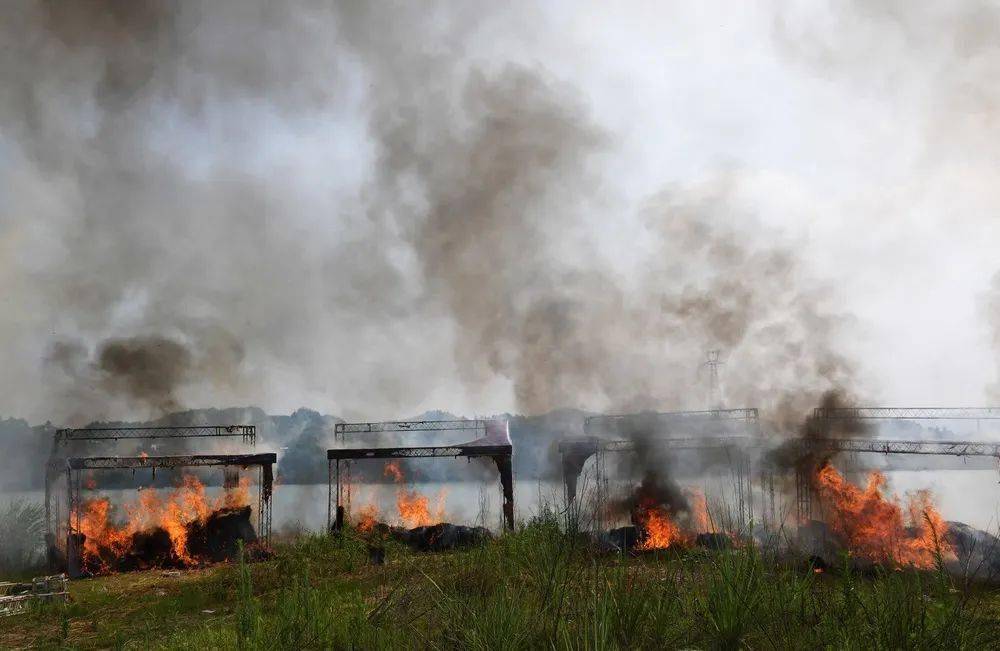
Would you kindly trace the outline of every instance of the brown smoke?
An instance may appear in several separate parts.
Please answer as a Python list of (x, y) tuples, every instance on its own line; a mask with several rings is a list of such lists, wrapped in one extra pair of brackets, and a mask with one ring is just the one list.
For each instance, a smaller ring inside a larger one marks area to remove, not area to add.
[(92, 354), (84, 344), (78, 341), (60, 340), (53, 343), (48, 352), (47, 363), (59, 373), (59, 379), (64, 382), (62, 400), (68, 423), (79, 424), (92, 420), (114, 418), (116, 409), (138, 406), (141, 416), (156, 418), (185, 407), (184, 391), (191, 388), (223, 388), (241, 380), (244, 353), (241, 344), (224, 331), (202, 331), (197, 336), (181, 340), (155, 335), (141, 335), (124, 338), (111, 338), (100, 342)]
[[(420, 262), (430, 299), (456, 323), (455, 360), (472, 390), (497, 375), (511, 380), (518, 410), (532, 414), (564, 406), (615, 409), (669, 408), (703, 404), (695, 374), (705, 349), (726, 348), (731, 402), (805, 408), (827, 390), (852, 383), (854, 369), (838, 348), (847, 318), (833, 309), (830, 290), (806, 275), (792, 245), (766, 229), (740, 205), (740, 172), (729, 172), (696, 187), (670, 187), (648, 200), (641, 216), (645, 236), (629, 254), (640, 261), (632, 277), (623, 278), (593, 232), (634, 218), (605, 203), (600, 168), (612, 139), (592, 118), (579, 94), (537, 68), (508, 65), (493, 69), (472, 69), (421, 51), (402, 34), (395, 50), (376, 47), (371, 41), (353, 40), (375, 79), (369, 128), (378, 145), (379, 166), (371, 189), (374, 216), (386, 223), (400, 223)], [(413, 68), (432, 72), (433, 84), (416, 83)]]
[(177, 342), (157, 336), (110, 340), (102, 343), (97, 353), (97, 367), (103, 376), (105, 385), (111, 392), (119, 392), (146, 403), (163, 412), (167, 412), (179, 407), (176, 396), (176, 387), (187, 379), (192, 370), (192, 357), (186, 348)]

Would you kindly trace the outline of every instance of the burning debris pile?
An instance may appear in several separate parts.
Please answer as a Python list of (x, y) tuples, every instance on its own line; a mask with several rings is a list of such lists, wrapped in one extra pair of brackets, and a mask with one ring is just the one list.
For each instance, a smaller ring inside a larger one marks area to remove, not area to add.
[(138, 502), (124, 505), (126, 517), (122, 525), (113, 521), (111, 501), (105, 497), (84, 501), (79, 514), (80, 527), (75, 543), (80, 552), (80, 563), (83, 573), (93, 575), (152, 568), (186, 568), (235, 558), (239, 541), (249, 544), (257, 541), (257, 535), (250, 521), (249, 481), (241, 477), (238, 486), (226, 489), (223, 495), (214, 500), (206, 496), (204, 485), (193, 475), (185, 475), (180, 486), (164, 496), (154, 488), (142, 489)]
[(888, 498), (882, 495), (887, 480), (881, 472), (872, 472), (864, 489), (848, 481), (828, 462), (819, 467), (814, 478), (814, 485), (823, 515), (823, 523), (836, 545), (860, 561), (884, 565), (910, 566), (923, 569), (934, 568), (938, 558), (949, 560), (956, 556), (947, 536), (948, 525), (935, 507), (931, 493), (925, 489), (908, 495), (904, 504), (895, 496)]
[(728, 532), (718, 531), (709, 514), (706, 497), (702, 491), (692, 488), (682, 490), (671, 482), (653, 473), (647, 473), (635, 491), (625, 500), (613, 506), (613, 510), (627, 510), (632, 524), (612, 530), (599, 541), (599, 546), (618, 551), (646, 551), (701, 546), (718, 549), (732, 547), (735, 538)]
[(390, 461), (385, 464), (383, 476), (391, 479), (397, 486), (395, 500), (396, 514), (399, 525), (394, 525), (381, 521), (378, 506), (374, 503), (369, 503), (360, 508), (355, 524), (356, 530), (376, 540), (394, 539), (419, 551), (440, 551), (470, 546), (492, 538), (492, 534), (484, 527), (471, 527), (443, 522), (445, 510), (444, 504), (447, 493), (443, 489), (438, 492), (432, 509), (429, 497), (406, 486), (405, 476), (398, 462)]

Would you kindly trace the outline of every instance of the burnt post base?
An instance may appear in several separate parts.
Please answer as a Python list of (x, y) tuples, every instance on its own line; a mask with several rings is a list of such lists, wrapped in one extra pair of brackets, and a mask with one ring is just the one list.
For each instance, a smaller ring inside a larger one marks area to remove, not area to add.
[(503, 515), (505, 528), (512, 531), (514, 528), (513, 493), (512, 464), (510, 455), (494, 455), (493, 459), (497, 466), (499, 471), (503, 495)]

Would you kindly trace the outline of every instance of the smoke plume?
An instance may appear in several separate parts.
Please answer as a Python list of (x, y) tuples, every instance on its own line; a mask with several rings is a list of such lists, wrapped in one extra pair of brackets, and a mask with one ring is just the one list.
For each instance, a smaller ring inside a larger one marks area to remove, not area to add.
[[(623, 410), (702, 406), (704, 391), (696, 372), (707, 348), (725, 349), (725, 399), (799, 414), (825, 391), (854, 383), (853, 366), (840, 346), (851, 321), (837, 310), (836, 294), (801, 265), (796, 243), (767, 227), (746, 203), (740, 169), (665, 187), (637, 210), (619, 198), (607, 161), (616, 139), (594, 116), (585, 95), (537, 62), (481, 56), (484, 33), (509, 27), (510, 13), (475, 3), (426, 7), (246, 2), (182, 3), (95, 1), (79, 3), (21, 1), (10, 8), (0, 30), (7, 54), (0, 65), (3, 183), (14, 190), (3, 211), (11, 216), (0, 241), (5, 292), (24, 308), (0, 322), (10, 341), (6, 368), (25, 369), (31, 389), (5, 374), (3, 389), (34, 412), (57, 421), (117, 417), (211, 403), (309, 402), (344, 416), (393, 417), (461, 393), (473, 404), (502, 402), (530, 415), (565, 406)], [(329, 148), (304, 147), (315, 138), (329, 138)]]

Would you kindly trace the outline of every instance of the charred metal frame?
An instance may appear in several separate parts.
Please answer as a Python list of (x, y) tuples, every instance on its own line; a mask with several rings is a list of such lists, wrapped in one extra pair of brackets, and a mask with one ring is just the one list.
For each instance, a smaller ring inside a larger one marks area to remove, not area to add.
[[(513, 449), (508, 438), (508, 443), (500, 444), (482, 443), (478, 441), (455, 445), (435, 446), (409, 446), (353, 448), (337, 448), (328, 450), (328, 507), (327, 528), (329, 532), (339, 530), (344, 526), (345, 513), (342, 469), (348, 471), (352, 461), (363, 459), (448, 458), (492, 458), (498, 469), (502, 488), (504, 525), (509, 530), (514, 529), (512, 453)], [(485, 438), (488, 434), (487, 422), (482, 420), (452, 420), (448, 421), (396, 421), (361, 423), (340, 423), (335, 425), (335, 435), (342, 440), (346, 434), (409, 432), (473, 431)]]
[(845, 420), (849, 419), (896, 420), (1000, 420), (1000, 408), (991, 407), (983, 408), (923, 407), (836, 407), (832, 408), (818, 407), (814, 409), (814, 418), (821, 420)]
[(407, 432), (460, 431), (473, 430), (486, 436), (486, 422), (482, 420), (453, 420), (431, 421), (395, 421), (348, 423), (335, 423), (335, 436), (342, 439), (346, 434), (357, 434)]
[(708, 423), (719, 424), (720, 429), (733, 428), (750, 435), (760, 434), (758, 408), (733, 408), (695, 411), (645, 412), (626, 414), (588, 416), (584, 422), (584, 433), (591, 436), (620, 434), (634, 431), (636, 423), (650, 424), (663, 427), (682, 425), (686, 423)]
[(243, 442), (252, 445), (256, 443), (256, 428), (252, 425), (210, 425), (206, 426), (176, 426), (130, 427), (71, 428), (56, 430), (54, 446), (73, 441), (114, 441), (126, 439), (187, 438), (242, 436)]
[[(735, 471), (735, 484), (737, 507), (741, 521), (747, 523), (753, 519), (753, 492), (750, 460), (742, 451), (752, 447), (762, 447), (763, 439), (751, 436), (709, 436), (705, 437), (672, 437), (657, 439), (658, 446), (675, 451), (704, 450), (722, 450), (726, 452), (731, 466)], [(558, 449), (562, 457), (562, 466), (565, 492), (568, 506), (576, 509), (577, 488), (580, 475), (586, 462), (592, 455), (595, 459), (597, 503), (603, 506), (608, 492), (604, 479), (605, 453), (634, 452), (638, 450), (638, 442), (631, 440), (606, 440), (595, 437), (578, 438), (559, 441)], [(602, 523), (598, 520), (597, 527), (602, 529)], [(603, 508), (598, 508), (598, 519)]]
[[(564, 439), (558, 443), (558, 450), (562, 457), (562, 468), (567, 500), (571, 502), (576, 498), (578, 479), (586, 462), (591, 456), (608, 452), (635, 452), (638, 448), (635, 440), (607, 440), (592, 436), (590, 437)], [(744, 436), (709, 436), (707, 437), (673, 437), (657, 439), (658, 445), (674, 450), (691, 450), (741, 448), (760, 446), (764, 441), (756, 437)]]
[[(650, 435), (659, 445), (675, 450), (720, 449), (726, 451), (735, 474), (736, 498), (741, 520), (748, 522), (753, 518), (753, 494), (750, 460), (739, 450), (760, 442), (759, 411), (755, 408), (720, 409), (665, 412), (644, 412), (628, 414), (590, 416), (584, 420), (584, 431), (587, 437), (560, 440), (558, 449), (562, 457), (562, 468), (567, 507), (574, 510), (580, 508), (576, 501), (579, 477), (587, 460), (594, 455), (596, 472), (597, 528), (603, 528), (600, 520), (608, 490), (604, 476), (605, 454), (609, 452), (634, 452), (639, 448), (635, 439), (603, 438), (610, 436), (625, 436), (651, 427)], [(710, 427), (713, 433), (706, 436), (692, 436), (693, 429)], [(684, 431), (685, 436), (677, 436), (677, 430)]]
[[(978, 421), (1000, 421), (1000, 408), (910, 407), (877, 407), (819, 407), (814, 409), (812, 419), (819, 436), (800, 441), (803, 448), (800, 458), (807, 460), (819, 453), (830, 455), (842, 452), (888, 454), (950, 456), (965, 457), (991, 457), (1000, 461), (1000, 443), (977, 441), (934, 441), (851, 438), (842, 438), (826, 436), (834, 422), (878, 420), (968, 420)], [(800, 522), (811, 517), (814, 498), (811, 474), (816, 470), (807, 463), (796, 464), (796, 516)]]
[[(590, 435), (597, 429), (596, 424), (612, 423), (611, 431), (627, 431), (627, 418), (652, 418), (652, 423), (681, 424), (695, 420), (746, 420), (758, 435), (733, 436), (669, 437), (658, 439), (658, 444), (672, 450), (774, 448), (795, 445), (798, 458), (806, 461), (839, 453), (864, 453), (890, 455), (923, 455), (994, 458), (1000, 462), (1000, 442), (956, 440), (926, 440), (876, 439), (826, 436), (833, 421), (867, 420), (1000, 420), (1000, 408), (972, 408), (854, 407), (850, 408), (816, 408), (812, 414), (817, 436), (789, 441), (759, 435), (756, 409), (722, 410), (627, 416), (602, 416), (587, 418), (584, 430)], [(567, 499), (570, 503), (576, 498), (578, 478), (587, 460), (596, 455), (598, 462), (598, 473), (602, 471), (601, 457), (607, 452), (630, 452), (638, 449), (634, 440), (612, 440), (589, 436), (564, 440), (559, 443)], [(812, 474), (816, 470), (808, 463), (799, 463), (795, 469), (796, 515), (799, 522), (811, 517), (813, 499)], [(770, 492), (770, 515), (773, 520), (777, 516), (774, 504), (774, 479), (771, 470), (765, 470), (761, 476), (762, 489)], [(752, 503), (744, 505), (741, 498), (740, 510), (752, 513)], [(750, 468), (743, 467), (741, 474), (750, 477)], [(737, 493), (743, 494), (743, 481)], [(750, 489), (744, 495), (753, 496)]]
[[(62, 518), (58, 504), (53, 514), (54, 487), (62, 475), (66, 473), (71, 499), (72, 489), (71, 470), (62, 451), (65, 446), (77, 441), (85, 441), (98, 443), (115, 442), (120, 440), (210, 438), (240, 436), (244, 443), (256, 444), (256, 427), (252, 425), (230, 424), (226, 425), (176, 426), (66, 428), (57, 430), (53, 437), (53, 445), (45, 470), (45, 540), (48, 562), (53, 569), (59, 569), (64, 563), (59, 557), (57, 542)], [(266, 521), (268, 532), (270, 528), (270, 504), (271, 482), (267, 488)], [(67, 555), (69, 550), (70, 532), (67, 528), (65, 540)], [(68, 511), (66, 518), (68, 523), (73, 510), (67, 503)], [(92, 457), (99, 460), (113, 460), (117, 457)], [(264, 523), (263, 511), (259, 519)], [(272, 474), (269, 467), (268, 475)]]
[(258, 510), (258, 538), (269, 548), (271, 524), (271, 499), (273, 491), (273, 466), (276, 461), (276, 454), (272, 453), (256, 454), (225, 454), (127, 457), (72, 457), (65, 460), (69, 506), (67, 520), (67, 562), (68, 574), (74, 578), (80, 575), (78, 540), (76, 534), (80, 533), (81, 515), (82, 473), (89, 470), (136, 469), (151, 469), (154, 476), (157, 468), (216, 467), (245, 469), (256, 466), (259, 470)]
[(755, 439), (760, 435), (759, 414), (757, 408), (736, 408), (693, 411), (655, 412), (614, 415), (600, 415), (587, 417), (584, 422), (584, 431), (587, 437), (560, 440), (558, 448), (562, 456), (562, 465), (567, 501), (572, 503), (576, 497), (578, 478), (589, 456), (606, 452), (629, 452), (637, 450), (635, 440), (599, 438), (599, 434), (620, 435), (635, 431), (637, 424), (650, 425), (666, 429), (695, 424), (702, 426), (710, 424), (722, 431), (731, 430), (742, 432), (740, 436), (728, 433), (718, 436), (666, 436), (656, 439), (662, 444), (676, 450), (737, 447)]

